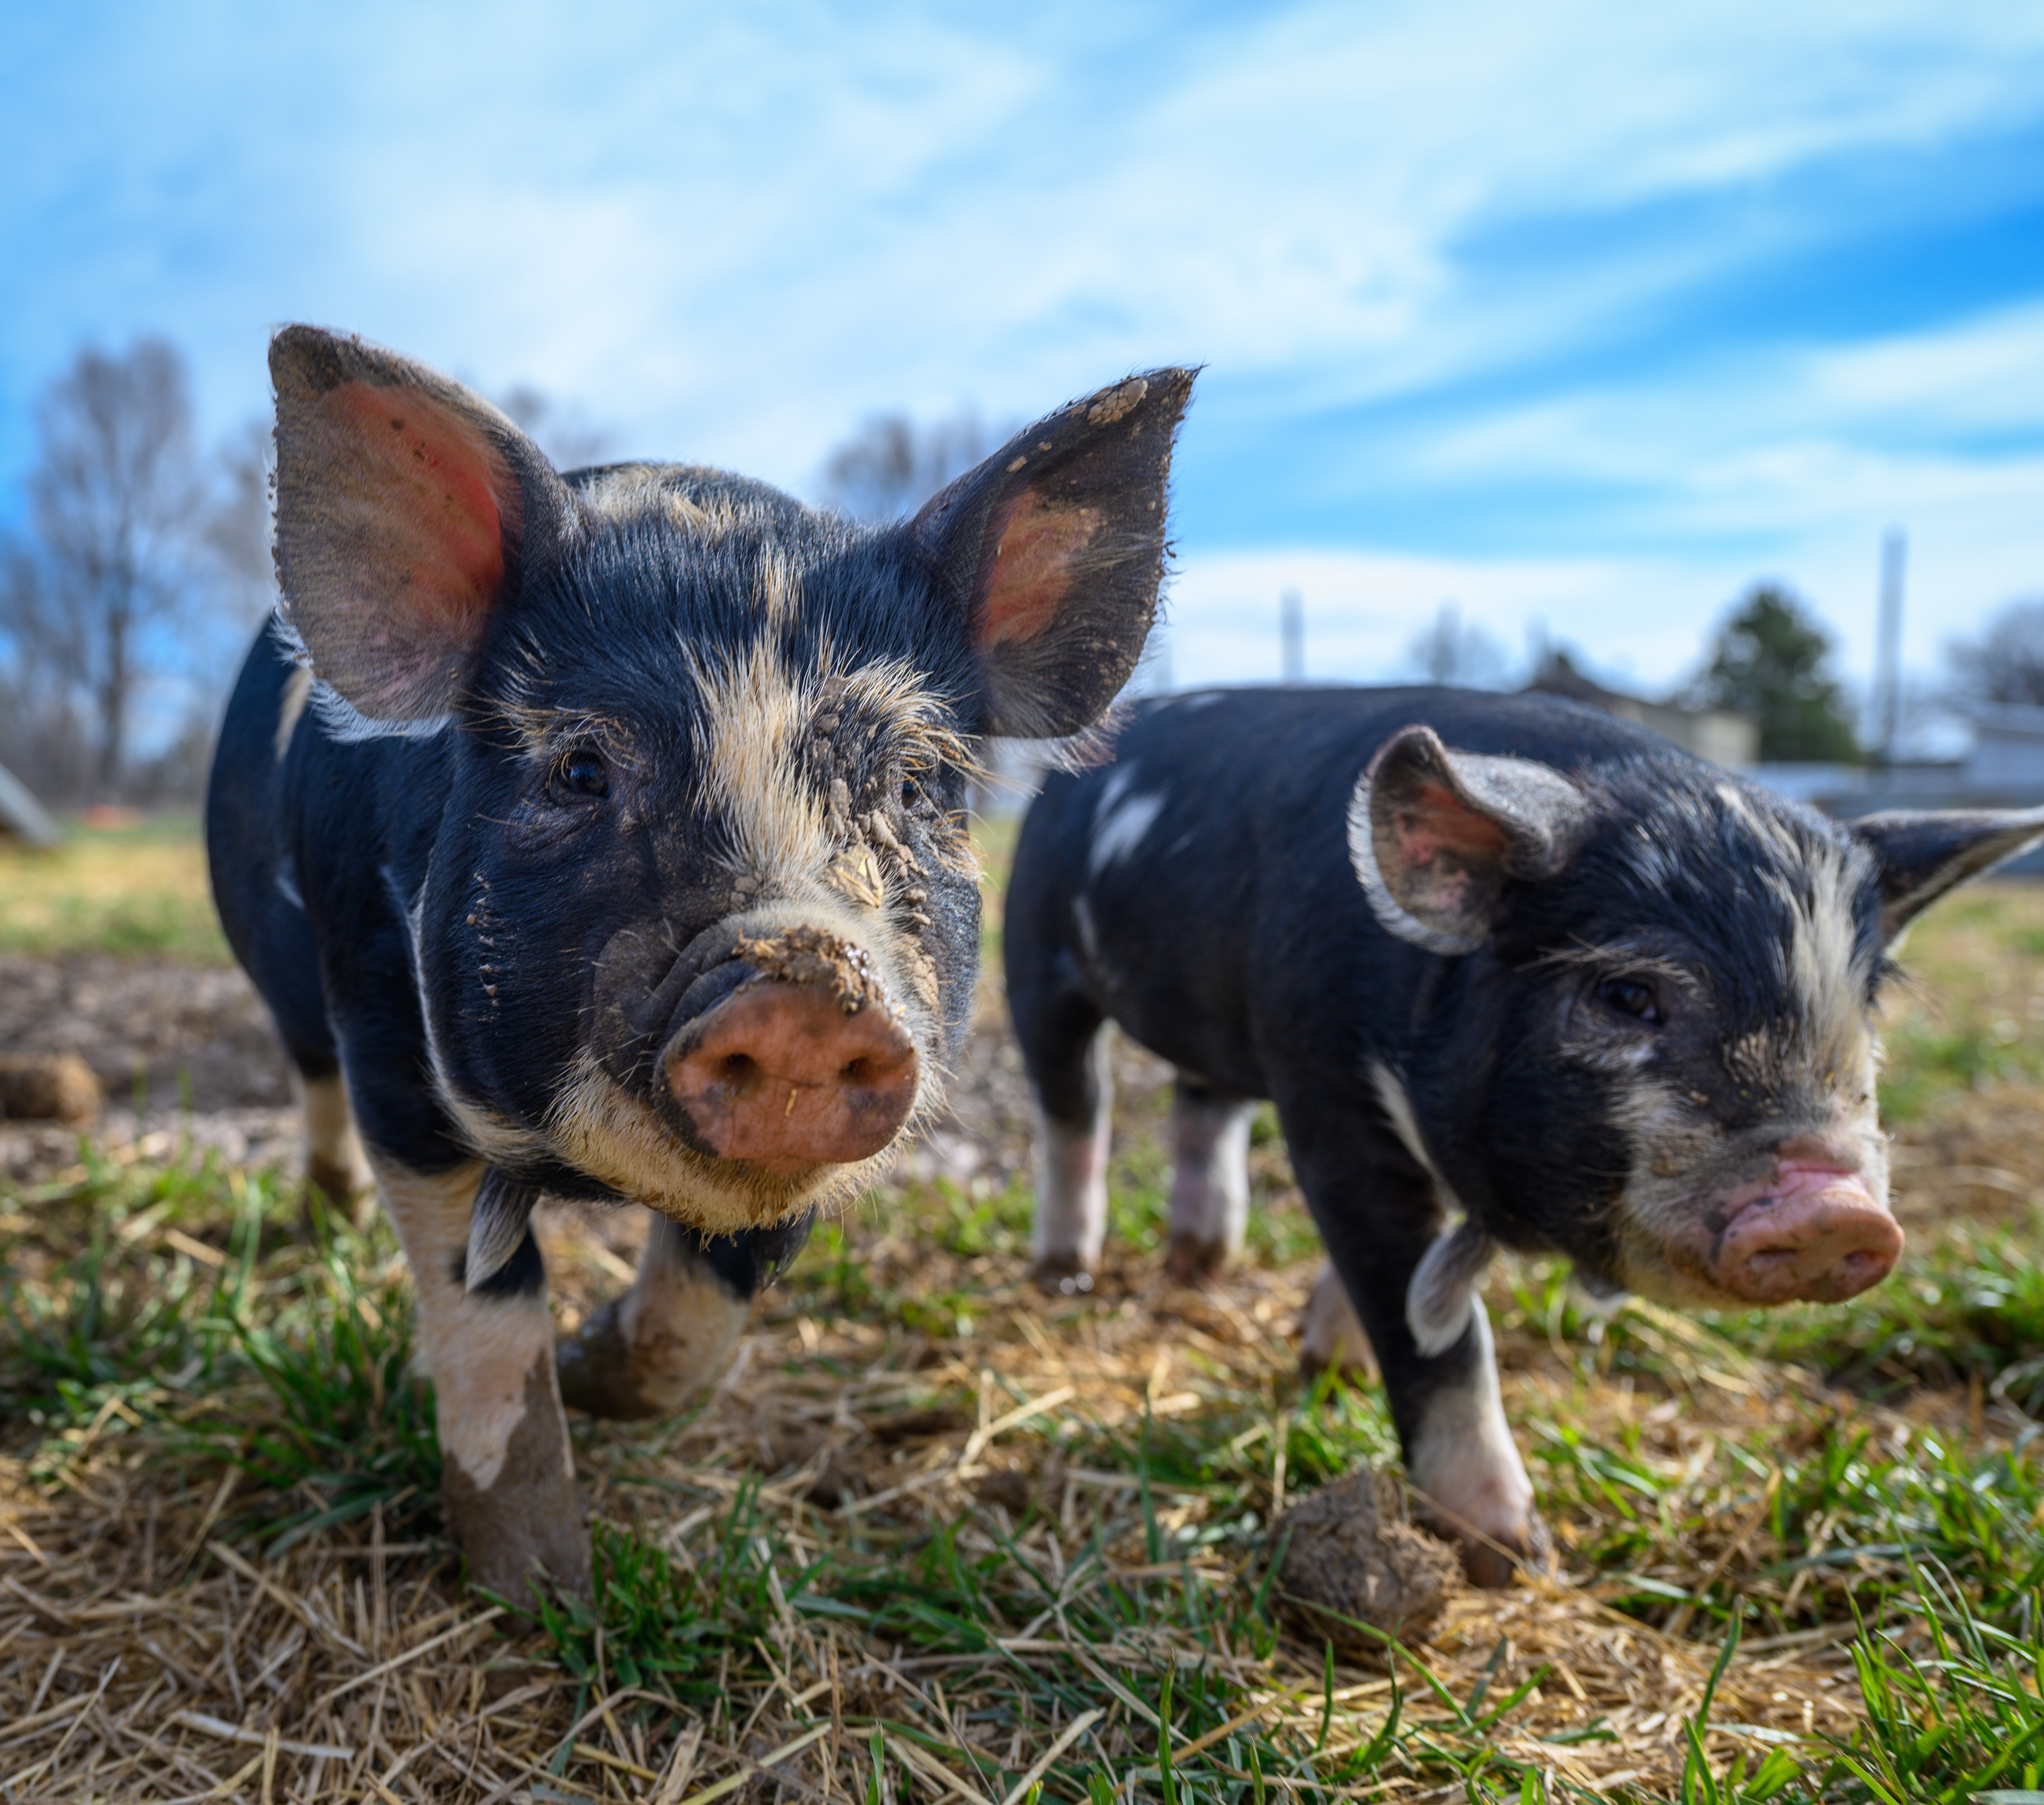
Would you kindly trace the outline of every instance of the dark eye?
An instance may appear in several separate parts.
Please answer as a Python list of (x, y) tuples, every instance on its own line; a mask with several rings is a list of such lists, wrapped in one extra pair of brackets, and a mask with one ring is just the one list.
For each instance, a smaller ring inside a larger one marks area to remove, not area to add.
[(1598, 987), (1599, 998), (1614, 1010), (1650, 1023), (1659, 1024), (1663, 1018), (1657, 993), (1652, 984), (1633, 977), (1615, 977), (1604, 980)]
[(572, 794), (598, 799), (608, 795), (610, 787), (608, 768), (601, 755), (592, 749), (582, 748), (569, 753), (559, 767), (559, 780), (563, 787)]

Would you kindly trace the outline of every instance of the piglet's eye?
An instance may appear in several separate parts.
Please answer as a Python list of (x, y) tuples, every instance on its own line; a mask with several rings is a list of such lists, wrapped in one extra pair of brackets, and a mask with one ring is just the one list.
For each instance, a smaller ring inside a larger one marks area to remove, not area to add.
[(1600, 999), (1615, 1011), (1649, 1023), (1659, 1024), (1663, 1018), (1657, 993), (1651, 983), (1633, 977), (1615, 977), (1604, 980), (1597, 988)]
[(562, 787), (574, 795), (598, 799), (609, 794), (611, 784), (606, 763), (600, 754), (591, 749), (583, 748), (571, 752), (562, 762), (559, 773)]

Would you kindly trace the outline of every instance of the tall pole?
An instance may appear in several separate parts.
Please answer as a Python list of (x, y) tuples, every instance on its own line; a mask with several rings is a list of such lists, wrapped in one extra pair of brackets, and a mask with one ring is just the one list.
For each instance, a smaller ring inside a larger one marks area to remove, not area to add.
[(1884, 766), (1892, 764), (1899, 729), (1900, 642), (1904, 600), (1907, 536), (1900, 528), (1889, 529), (1883, 540), (1876, 688), (1878, 762)]
[(1302, 594), (1296, 589), (1287, 589), (1281, 596), (1281, 681), (1290, 685), (1302, 682), (1304, 677), (1304, 628)]

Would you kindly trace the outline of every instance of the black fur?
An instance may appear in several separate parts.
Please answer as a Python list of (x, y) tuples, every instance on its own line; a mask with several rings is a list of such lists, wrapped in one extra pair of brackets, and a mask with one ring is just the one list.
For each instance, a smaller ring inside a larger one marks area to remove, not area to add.
[[(1108, 1018), (1197, 1082), (1234, 1096), (1274, 1099), (1300, 1183), (1383, 1367), (1394, 1414), (1409, 1445), (1430, 1392), (1467, 1383), (1477, 1354), (1472, 1334), (1435, 1359), (1420, 1356), (1405, 1319), (1408, 1282), (1441, 1224), (1431, 1178), (1393, 1128), (1372, 1078), (1380, 1065), (1402, 1080), (1428, 1158), (1477, 1227), (1508, 1246), (1562, 1251), (1606, 1289), (1615, 1281), (1616, 1206), (1642, 1154), (1618, 1123), (1619, 1094), (1641, 1061), (1683, 1095), (1698, 1127), (1732, 1139), (1805, 1104), (1795, 1065), (1752, 1053), (1794, 1042), (1799, 1009), (1791, 962), (1795, 904), (1823, 907), (1812, 874), (1830, 854), (1862, 874), (1846, 904), (1858, 1008), (1870, 1006), (1885, 969), (1877, 851), (1841, 826), (1692, 758), (1644, 729), (1559, 700), (1425, 689), (1212, 691), (1143, 707), (1117, 738), (1113, 762), (1082, 777), (1052, 776), (1022, 828), (1004, 923), (1009, 999), (1028, 1073), (1049, 1117), (1078, 1129), (1094, 1102), (1083, 1050)], [(1351, 860), (1346, 813), (1376, 749), (1416, 722), (1455, 751), (1536, 761), (1569, 778), (1589, 808), (1561, 869), (1538, 883), (1504, 878), (1489, 936), (1466, 956), (1443, 956), (1393, 935), (1374, 913)], [(1643, 982), (1662, 1019), (1649, 1028), (1612, 1001)], [(1137, 839), (1119, 811), (1152, 797), (1162, 804)]]

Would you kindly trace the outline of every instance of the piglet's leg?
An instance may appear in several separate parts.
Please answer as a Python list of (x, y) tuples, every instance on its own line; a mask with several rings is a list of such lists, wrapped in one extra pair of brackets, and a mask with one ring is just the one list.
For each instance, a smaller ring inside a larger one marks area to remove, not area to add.
[(1099, 1032), (1085, 1047), (1078, 1066), (1054, 1102), (1047, 1093), (1039, 1103), (1035, 1150), (1038, 1200), (1033, 1231), (1034, 1277), (1045, 1292), (1069, 1294), (1092, 1288), (1090, 1275), (1098, 1269), (1106, 1230), (1112, 1083), (1106, 1034)]
[(1390, 1135), (1373, 1131), (1362, 1108), (1337, 1093), (1281, 1109), (1295, 1169), (1349, 1300), (1376, 1355), (1412, 1484), (1425, 1497), (1434, 1526), (1460, 1542), (1465, 1571), (1479, 1585), (1506, 1585), (1517, 1562), (1544, 1559), (1546, 1538), (1534, 1512), (1532, 1489), (1504, 1415), (1492, 1339), (1481, 1301), (1472, 1296), (1465, 1327), (1453, 1343), (1432, 1355), (1421, 1353), (1408, 1319), (1407, 1300), (1412, 1276), (1445, 1223), (1433, 1181)]
[(1367, 1335), (1356, 1316), (1339, 1274), (1330, 1262), (1324, 1262), (1300, 1320), (1301, 1375), (1311, 1384), (1324, 1371), (1332, 1370), (1355, 1383), (1370, 1383), (1377, 1377), (1377, 1365)]
[(337, 1070), (319, 1076), (301, 1077), (301, 1099), (305, 1136), (307, 1182), (338, 1208), (371, 1187), (374, 1179), (355, 1126), (344, 1077)]
[(1461, 1370), (1425, 1392), (1420, 1401), (1416, 1432), (1407, 1438), (1407, 1469), (1414, 1484), (1430, 1503), (1438, 1526), (1462, 1540), (1465, 1570), (1474, 1583), (1491, 1587), (1508, 1584), (1513, 1567), (1521, 1561), (1545, 1561), (1546, 1537), (1534, 1512), (1533, 1490), (1504, 1415), (1487, 1313), (1481, 1300), (1473, 1298)]
[(618, 1419), (666, 1417), (678, 1414), (693, 1393), (713, 1380), (726, 1365), (747, 1316), (757, 1282), (748, 1264), (713, 1258), (700, 1235), (655, 1215), (632, 1285), (598, 1311), (559, 1350), (559, 1384), (563, 1402), (596, 1415)]
[(1170, 1123), (1174, 1169), (1169, 1203), (1167, 1269), (1173, 1279), (1188, 1283), (1220, 1273), (1243, 1245), (1247, 1216), (1249, 1194), (1247, 1158), (1254, 1104), (1218, 1096), (1198, 1081), (1181, 1076), (1175, 1089)]
[(518, 1603), (530, 1601), (532, 1584), (544, 1575), (559, 1588), (587, 1596), (590, 1585), (590, 1552), (574, 1491), (572, 1458), (556, 1379), (544, 1264), (529, 1228), (512, 1257), (475, 1292), (463, 1283), (471, 1208), (483, 1172), (474, 1164), (444, 1174), (422, 1174), (373, 1154), (375, 1179), (414, 1274), (421, 1358), (435, 1384), (446, 1524), (467, 1557), (472, 1583)]

